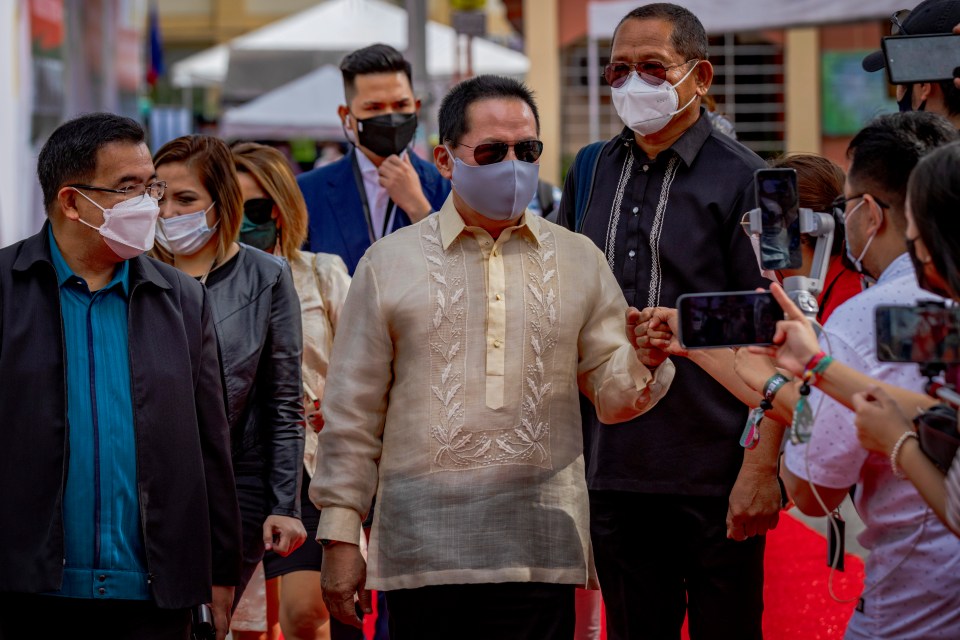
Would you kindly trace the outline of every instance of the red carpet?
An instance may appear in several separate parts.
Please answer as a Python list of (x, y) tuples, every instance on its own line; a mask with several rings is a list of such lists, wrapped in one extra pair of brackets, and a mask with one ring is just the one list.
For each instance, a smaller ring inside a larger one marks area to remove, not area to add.
[[(826, 565), (826, 538), (798, 520), (786, 514), (782, 514), (777, 529), (768, 534), (765, 562), (764, 617), (763, 622), (764, 636), (769, 640), (833, 640), (842, 638), (848, 620), (853, 611), (855, 602), (843, 604), (835, 602), (830, 596), (827, 585), (829, 570)], [(845, 560), (846, 571), (834, 573), (834, 593), (841, 599), (852, 598), (859, 594), (863, 583), (863, 562), (857, 557), (847, 553)], [(364, 631), (366, 639), (372, 640), (376, 608), (373, 615), (365, 618)], [(605, 628), (601, 634), (601, 640), (606, 640)], [(684, 627), (683, 636), (684, 640), (689, 638)]]

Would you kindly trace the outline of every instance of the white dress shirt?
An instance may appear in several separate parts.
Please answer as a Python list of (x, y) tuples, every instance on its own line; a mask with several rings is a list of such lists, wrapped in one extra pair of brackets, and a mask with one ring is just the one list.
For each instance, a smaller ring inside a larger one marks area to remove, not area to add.
[[(888, 457), (866, 451), (858, 442), (853, 412), (815, 388), (809, 396), (816, 420), (807, 445), (787, 445), (785, 462), (795, 476), (829, 488), (844, 489), (856, 484), (855, 505), (866, 527), (857, 540), (870, 551), (867, 562), (862, 606), (851, 617), (845, 638), (932, 639), (960, 638), (960, 541), (938, 520), (909, 481), (893, 476)], [(845, 364), (869, 376), (898, 387), (922, 392), (925, 382), (916, 364), (879, 362), (876, 357), (874, 309), (879, 305), (913, 305), (919, 300), (938, 299), (918, 287), (913, 266), (907, 254), (902, 254), (887, 267), (875, 285), (840, 305), (827, 321), (819, 342), (824, 351)]]
[[(384, 229), (386, 225), (388, 233), (393, 223), (392, 218), (395, 214), (396, 206), (391, 207), (391, 219), (387, 220), (387, 208), (390, 196), (385, 188), (380, 185), (380, 179), (378, 167), (360, 150), (356, 149), (355, 153), (362, 176), (367, 202), (369, 207), (374, 237), (376, 241), (384, 235)], [(402, 160), (407, 151), (403, 151), (400, 156)]]

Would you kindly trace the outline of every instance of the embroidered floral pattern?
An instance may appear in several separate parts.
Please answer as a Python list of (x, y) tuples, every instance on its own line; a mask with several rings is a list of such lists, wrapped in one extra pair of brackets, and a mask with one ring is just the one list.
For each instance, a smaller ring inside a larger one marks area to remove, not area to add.
[(462, 251), (456, 243), (444, 252), (436, 218), (421, 227), (421, 244), (430, 275), (430, 298), (435, 306), (430, 327), (431, 373), (431, 427), (433, 464), (436, 469), (473, 469), (491, 465), (528, 464), (549, 468), (552, 462), (549, 444), (550, 435), (548, 401), (552, 391), (551, 374), (559, 327), (559, 302), (554, 237), (548, 232), (540, 236), (540, 247), (530, 246), (526, 253), (524, 303), (524, 375), (523, 398), (517, 426), (505, 429), (468, 429), (464, 423), (465, 327), (465, 271)]

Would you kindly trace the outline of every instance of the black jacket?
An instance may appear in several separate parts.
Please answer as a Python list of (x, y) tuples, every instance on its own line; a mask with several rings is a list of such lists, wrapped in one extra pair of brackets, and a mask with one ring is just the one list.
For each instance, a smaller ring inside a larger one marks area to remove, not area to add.
[(266, 515), (272, 514), (299, 517), (304, 438), (301, 372), (302, 338), (300, 307), (290, 268), (285, 260), (241, 244), (240, 252), (231, 263), (210, 274), (207, 287), (214, 314), (222, 366), (228, 421), (230, 426), (235, 474), (240, 475), (261, 475), (265, 481), (267, 493)]
[[(137, 482), (147, 568), (154, 601), (162, 608), (184, 608), (211, 600), (211, 584), (236, 585), (240, 577), (240, 524), (211, 310), (202, 286), (175, 269), (143, 256), (130, 260), (128, 322), (128, 339), (137, 463)], [(62, 500), (66, 481), (70, 431), (67, 423), (65, 353), (57, 276), (51, 258), (46, 224), (39, 234), (0, 250), (0, 456), (0, 592), (38, 593), (60, 589), (64, 559)]]

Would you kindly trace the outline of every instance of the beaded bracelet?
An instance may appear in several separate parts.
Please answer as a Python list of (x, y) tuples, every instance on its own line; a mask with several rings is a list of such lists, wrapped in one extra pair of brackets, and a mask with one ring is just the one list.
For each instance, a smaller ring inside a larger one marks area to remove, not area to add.
[(913, 431), (905, 431), (896, 442), (892, 450), (891, 449), (890, 460), (891, 470), (894, 476), (899, 479), (905, 479), (906, 477), (900, 469), (898, 463), (899, 454), (905, 442), (910, 438), (919, 439), (917, 433)]

